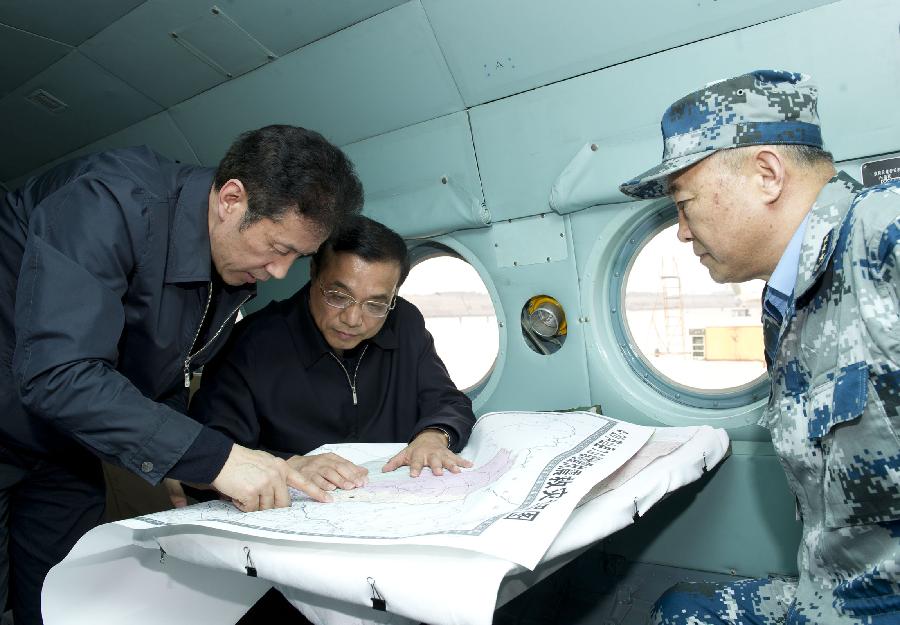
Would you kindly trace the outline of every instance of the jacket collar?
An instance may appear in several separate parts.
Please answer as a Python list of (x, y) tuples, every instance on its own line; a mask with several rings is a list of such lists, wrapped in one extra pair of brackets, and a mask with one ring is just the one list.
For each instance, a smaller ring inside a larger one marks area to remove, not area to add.
[(842, 170), (823, 187), (810, 210), (810, 215), (801, 249), (797, 280), (794, 293), (794, 301), (799, 300), (814, 285), (825, 270), (834, 251), (838, 235), (837, 229), (847, 213), (854, 197), (861, 189), (861, 185)]
[(166, 283), (197, 282), (209, 282), (211, 277), (211, 258), (208, 225), (208, 199), (215, 172), (212, 168), (178, 166), (172, 173), (177, 194), (176, 204), (170, 227), (168, 252), (165, 276)]
[[(178, 165), (172, 169), (172, 187), (176, 189), (177, 197), (169, 233), (169, 245), (166, 263), (165, 281), (170, 284), (212, 282), (212, 266), (208, 224), (208, 198), (213, 182), (215, 170), (211, 168)], [(256, 295), (256, 285), (246, 284), (236, 286), (224, 285), (218, 297), (223, 297), (223, 307), (228, 309)]]
[[(311, 283), (307, 282), (305, 286), (288, 300), (290, 325), (293, 331), (293, 339), (303, 365), (308, 368), (332, 351), (330, 347), (316, 325), (310, 311), (309, 302)], [(361, 345), (372, 344), (383, 350), (390, 350), (398, 348), (398, 336), (396, 327), (397, 319), (397, 313), (396, 309), (389, 313), (385, 323), (375, 336), (362, 342)]]

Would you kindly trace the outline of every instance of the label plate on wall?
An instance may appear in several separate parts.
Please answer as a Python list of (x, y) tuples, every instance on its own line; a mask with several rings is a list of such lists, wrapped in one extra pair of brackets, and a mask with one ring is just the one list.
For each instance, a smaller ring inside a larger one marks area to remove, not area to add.
[(564, 218), (556, 213), (550, 212), (542, 215), (493, 223), (490, 230), (499, 267), (510, 267), (553, 262), (566, 259), (568, 254)]
[(876, 186), (892, 180), (900, 178), (900, 157), (893, 157), (874, 161), (866, 162), (861, 166), (862, 178), (862, 182), (865, 187)]

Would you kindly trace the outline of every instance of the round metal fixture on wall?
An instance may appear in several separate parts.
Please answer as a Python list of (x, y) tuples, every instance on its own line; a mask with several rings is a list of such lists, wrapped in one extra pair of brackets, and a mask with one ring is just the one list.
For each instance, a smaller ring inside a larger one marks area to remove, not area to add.
[(549, 355), (559, 350), (565, 341), (567, 334), (567, 324), (564, 310), (559, 301), (549, 295), (542, 294), (530, 297), (522, 308), (521, 321), (523, 336), (527, 345), (535, 352), (544, 355)]

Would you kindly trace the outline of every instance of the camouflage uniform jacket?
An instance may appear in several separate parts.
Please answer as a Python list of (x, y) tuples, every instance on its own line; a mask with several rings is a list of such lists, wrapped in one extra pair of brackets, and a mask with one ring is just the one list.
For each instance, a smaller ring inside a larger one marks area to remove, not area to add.
[(768, 427), (802, 517), (803, 531), (798, 555), (799, 583), (795, 600), (787, 615), (787, 623), (900, 623), (900, 417), (900, 244), (900, 180), (862, 191), (858, 183), (842, 172), (825, 185), (813, 206), (802, 246), (796, 287), (779, 334), (773, 362), (769, 366), (772, 390), (761, 424)]

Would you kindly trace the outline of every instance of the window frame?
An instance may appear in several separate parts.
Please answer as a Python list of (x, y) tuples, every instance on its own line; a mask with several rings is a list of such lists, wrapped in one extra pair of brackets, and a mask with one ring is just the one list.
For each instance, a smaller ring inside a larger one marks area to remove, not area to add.
[(726, 390), (700, 389), (682, 384), (665, 376), (649, 362), (638, 347), (628, 326), (627, 317), (624, 311), (626, 285), (634, 262), (647, 244), (664, 229), (677, 222), (677, 208), (669, 201), (647, 211), (643, 217), (636, 220), (623, 236), (613, 257), (615, 261), (610, 269), (608, 300), (610, 308), (611, 328), (622, 355), (635, 375), (658, 394), (674, 402), (690, 407), (706, 409), (725, 409), (748, 407), (767, 398), (769, 394), (769, 376), (765, 373), (756, 379)]
[(472, 252), (448, 236), (442, 236), (437, 239), (418, 240), (414, 242), (407, 241), (410, 264), (410, 271), (417, 265), (430, 259), (443, 256), (447, 256), (458, 259), (468, 264), (475, 270), (485, 287), (491, 300), (498, 326), (498, 350), (492, 365), (474, 385), (460, 390), (466, 394), (473, 401), (473, 410), (477, 412), (487, 401), (497, 385), (506, 361), (506, 326), (500, 299), (497, 292), (488, 276), (486, 269)]

